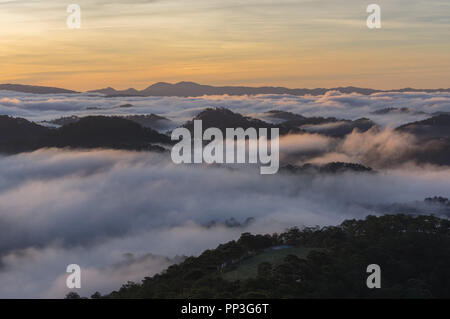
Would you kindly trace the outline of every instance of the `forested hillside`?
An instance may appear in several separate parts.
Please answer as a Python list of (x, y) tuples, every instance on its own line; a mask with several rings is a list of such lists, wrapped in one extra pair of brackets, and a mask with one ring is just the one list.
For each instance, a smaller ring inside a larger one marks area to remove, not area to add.
[[(246, 232), (237, 240), (221, 245), (215, 249), (206, 251), (198, 257), (190, 257), (180, 264), (171, 266), (161, 274), (146, 278), (140, 283), (127, 283), (119, 290), (103, 296), (97, 293), (93, 298), (280, 298), (407, 298), (450, 297), (450, 220), (429, 216), (410, 216), (399, 214), (378, 217), (369, 216), (364, 220), (347, 220), (338, 226), (318, 228), (293, 228), (281, 234), (265, 235), (252, 235)], [(366, 283), (367, 276), (366, 269), (369, 264), (378, 264), (381, 268), (382, 287), (378, 289), (368, 289)], [(67, 297), (77, 296), (73, 294)]]

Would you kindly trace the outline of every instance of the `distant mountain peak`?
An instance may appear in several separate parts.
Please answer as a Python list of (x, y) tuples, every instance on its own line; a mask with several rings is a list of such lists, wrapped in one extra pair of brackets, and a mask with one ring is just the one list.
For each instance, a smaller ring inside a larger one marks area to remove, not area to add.
[[(101, 89), (86, 91), (89, 93), (99, 93), (108, 96), (166, 96), (189, 97), (195, 97), (207, 95), (226, 95), (237, 96), (267, 94), (281, 94), (299, 96), (309, 95), (316, 96), (325, 94), (331, 91), (337, 91), (346, 94), (356, 93), (366, 95), (383, 92), (425, 92), (429, 93), (442, 92), (450, 92), (450, 88), (444, 89), (420, 89), (406, 88), (394, 90), (381, 90), (366, 88), (361, 88), (352, 86), (329, 88), (315, 88), (313, 89), (299, 88), (292, 89), (283, 87), (269, 86), (254, 87), (246, 86), (218, 86), (204, 85), (189, 81), (182, 81), (174, 84), (165, 82), (158, 82), (153, 84), (142, 90), (138, 90), (134, 88), (130, 88), (123, 90), (117, 90), (111, 87)], [(0, 84), (0, 90), (8, 90), (27, 93), (44, 94), (73, 93), (80, 93), (75, 91), (51, 87), (14, 84)]]
[(76, 93), (80, 93), (75, 91), (60, 88), (43, 86), (28, 85), (16, 84), (0, 84), (0, 90), (5, 90), (19, 92), (23, 93), (42, 94), (59, 94)]
[(146, 90), (152, 88), (169, 87), (173, 86), (172, 85), (172, 84), (165, 82), (159, 82), (155, 83), (149, 86), (145, 89), (143, 90)]
[(125, 95), (148, 96), (165, 96), (194, 97), (208, 95), (232, 95), (236, 96), (245, 95), (272, 94), (283, 94), (299, 96), (309, 95), (318, 96), (330, 91), (338, 91), (347, 94), (356, 93), (366, 95), (382, 92), (415, 92), (419, 91), (430, 92), (436, 92), (441, 91), (450, 93), (450, 89), (410, 89), (410, 88), (395, 90), (379, 90), (367, 88), (362, 88), (351, 86), (331, 88), (319, 88), (309, 89), (303, 88), (291, 89), (283, 87), (267, 86), (258, 87), (240, 86), (218, 86), (204, 85), (189, 81), (182, 81), (174, 84), (166, 82), (158, 82), (153, 84), (142, 90), (129, 91), (132, 89), (124, 90), (115, 90), (112, 92), (109, 88), (100, 90), (90, 91), (101, 93), (108, 95)]
[(188, 81), (182, 81), (177, 83), (176, 82), (175, 86), (192, 86), (199, 87), (204, 85), (202, 85), (194, 82)]

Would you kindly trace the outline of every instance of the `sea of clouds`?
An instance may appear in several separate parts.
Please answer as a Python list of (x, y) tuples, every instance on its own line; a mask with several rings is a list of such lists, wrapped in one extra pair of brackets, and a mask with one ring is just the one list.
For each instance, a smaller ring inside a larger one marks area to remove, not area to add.
[[(0, 157), (0, 281), (0, 297), (63, 297), (67, 292), (65, 266), (75, 263), (82, 267), (82, 295), (88, 296), (98, 290), (103, 293), (116, 289), (129, 280), (139, 281), (145, 277), (160, 272), (183, 255), (197, 255), (206, 249), (239, 237), (242, 232), (263, 233), (279, 232), (293, 226), (335, 225), (349, 218), (361, 218), (373, 212), (366, 206), (420, 200), (426, 197), (438, 195), (450, 197), (450, 167), (416, 167), (411, 165), (374, 174), (366, 173), (349, 173), (334, 175), (317, 175), (291, 176), (287, 175), (261, 176), (257, 168), (230, 168), (211, 166), (184, 165), (178, 166), (172, 163), (168, 154), (160, 154), (104, 150), (76, 151), (49, 149), (31, 153)], [(224, 222), (231, 218), (243, 223), (249, 217), (255, 218), (254, 222), (242, 227), (226, 227)]]
[[(0, 157), (0, 297), (18, 297), (61, 298), (69, 291), (65, 285), (67, 264), (80, 264), (82, 270), (81, 295), (88, 296), (94, 292), (108, 293), (130, 280), (137, 281), (162, 271), (185, 255), (198, 255), (204, 250), (239, 237), (242, 232), (263, 233), (281, 232), (292, 226), (336, 225), (348, 218), (363, 218), (370, 214), (380, 214), (367, 207), (419, 201), (431, 196), (450, 196), (450, 168), (418, 164), (405, 160), (419, 146), (412, 136), (394, 131), (391, 127), (430, 116), (419, 112), (449, 111), (450, 94), (402, 93), (384, 93), (365, 96), (333, 92), (317, 97), (276, 96), (179, 98), (159, 97), (106, 98), (98, 95), (34, 95), (0, 91), (0, 113), (38, 121), (72, 115), (105, 114), (156, 114), (166, 116), (178, 123), (188, 120), (207, 107), (225, 107), (243, 114), (261, 115), (265, 111), (276, 109), (294, 112), (307, 116), (332, 116), (348, 119), (369, 117), (384, 128), (361, 133), (356, 131), (341, 140), (314, 134), (291, 135), (280, 138), (281, 161), (301, 164), (309, 162), (324, 163), (337, 160), (360, 163), (375, 168), (377, 173), (347, 173), (332, 175), (313, 174), (261, 176), (258, 167), (224, 167), (201, 165), (174, 165), (167, 154), (105, 150), (76, 151), (51, 149)], [(417, 111), (406, 114), (375, 116), (370, 112), (387, 107), (407, 107)], [(224, 222), (231, 218), (243, 223), (242, 227), (227, 227)], [(134, 104), (133, 108), (117, 108), (124, 103)], [(247, 218), (254, 218), (253, 223), (243, 224)]]
[[(6, 91), (0, 91), (0, 114), (23, 117), (33, 121), (49, 120), (63, 116), (110, 115), (148, 114), (152, 113), (167, 117), (177, 124), (181, 124), (195, 116), (202, 110), (208, 107), (224, 107), (241, 114), (262, 117), (262, 113), (271, 110), (283, 110), (307, 116), (319, 116), (334, 117), (342, 119), (356, 119), (364, 117), (371, 119), (380, 125), (394, 127), (410, 122), (425, 119), (433, 112), (450, 111), (450, 93), (379, 93), (370, 95), (346, 94), (334, 91), (330, 91), (321, 96), (262, 95), (252, 96), (211, 96), (184, 98), (180, 97), (114, 97), (106, 98), (102, 95), (85, 93), (81, 94), (65, 94), (43, 95), (28, 94)], [(410, 108), (409, 114), (395, 114), (375, 115), (370, 113), (385, 108)], [(122, 108), (118, 106), (131, 103), (133, 107)]]

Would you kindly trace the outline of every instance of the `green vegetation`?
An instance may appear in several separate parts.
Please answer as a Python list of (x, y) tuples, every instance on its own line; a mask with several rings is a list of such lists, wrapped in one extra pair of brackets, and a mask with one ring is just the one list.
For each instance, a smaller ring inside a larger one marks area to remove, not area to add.
[[(260, 235), (242, 234), (239, 240), (226, 243), (213, 250), (207, 250), (198, 257), (190, 257), (180, 264), (172, 266), (162, 273), (145, 279), (140, 283), (127, 283), (119, 290), (102, 297), (97, 293), (94, 298), (450, 298), (450, 221), (432, 216), (409, 216), (400, 214), (377, 217), (369, 216), (364, 220), (347, 220), (338, 226), (318, 228), (293, 228), (282, 234)], [(366, 269), (369, 264), (377, 264), (381, 266), (382, 284), (381, 289), (368, 289), (366, 285), (367, 274)], [(278, 245), (287, 245), (296, 247), (275, 251), (269, 249)]]
[(310, 251), (314, 249), (302, 247), (291, 247), (287, 246), (287, 248), (279, 249), (274, 249), (270, 248), (243, 260), (243, 261), (222, 270), (223, 274), (222, 277), (229, 281), (244, 280), (258, 277), (258, 268), (260, 264), (269, 263), (272, 267), (276, 267), (282, 264), (285, 258), (290, 255), (305, 259)]

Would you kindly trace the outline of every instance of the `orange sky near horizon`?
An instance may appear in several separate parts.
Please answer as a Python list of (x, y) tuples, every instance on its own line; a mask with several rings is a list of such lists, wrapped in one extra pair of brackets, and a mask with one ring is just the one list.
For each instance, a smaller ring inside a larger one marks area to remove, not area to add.
[(78, 1), (81, 7), (81, 29), (67, 29), (67, 4), (57, 0), (32, 1), (0, 1), (0, 83), (14, 83), (55, 86), (82, 91), (110, 86), (120, 89), (132, 87), (142, 89), (155, 82), (162, 81), (170, 82), (189, 81), (214, 85), (283, 86), (297, 88), (352, 86), (391, 89), (406, 87), (427, 88), (450, 88), (450, 3), (438, 0), (412, 0), (406, 5), (404, 1), (378, 1), (382, 9), (382, 29), (371, 30), (366, 27), (366, 4), (356, 0), (345, 1), (345, 5), (331, 0), (316, 1), (308, 0), (254, 0), (240, 1), (198, 0), (182, 1), (178, 0)]

